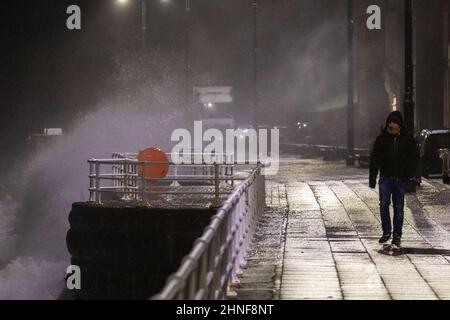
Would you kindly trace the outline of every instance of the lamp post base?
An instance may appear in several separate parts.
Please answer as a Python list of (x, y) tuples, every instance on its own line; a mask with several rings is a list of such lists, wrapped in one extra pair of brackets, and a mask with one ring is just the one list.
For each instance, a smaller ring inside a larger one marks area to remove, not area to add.
[(346, 158), (346, 162), (347, 166), (354, 166), (355, 164), (355, 160), (354, 155), (350, 154), (348, 154)]

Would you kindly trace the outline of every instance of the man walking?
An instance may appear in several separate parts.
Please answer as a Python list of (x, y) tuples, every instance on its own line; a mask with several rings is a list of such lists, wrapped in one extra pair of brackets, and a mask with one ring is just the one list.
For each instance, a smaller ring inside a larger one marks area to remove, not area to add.
[(413, 179), (418, 163), (419, 153), (414, 138), (406, 133), (402, 115), (400, 111), (394, 111), (388, 117), (386, 121), (386, 125), (375, 141), (371, 155), (369, 184), (371, 188), (375, 189), (378, 172), (380, 172), (379, 187), (380, 210), (383, 234), (378, 243), (385, 244), (390, 240), (392, 233), (392, 227), (389, 209), (392, 197), (394, 211), (393, 224), (393, 235), (392, 244), (400, 248), (404, 217), (404, 197), (407, 184), (412, 177)]

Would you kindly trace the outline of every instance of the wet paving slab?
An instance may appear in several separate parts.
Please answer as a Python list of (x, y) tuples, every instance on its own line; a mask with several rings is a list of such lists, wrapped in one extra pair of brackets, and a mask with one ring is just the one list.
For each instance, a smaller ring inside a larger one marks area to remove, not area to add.
[(360, 169), (346, 168), (344, 164), (328, 163), (316, 159), (317, 167), (310, 161), (289, 159), (289, 165), (281, 165), (279, 174), (267, 181), (267, 208), (251, 247), (248, 263), (241, 277), (241, 282), (236, 290), (238, 299), (330, 299), (334, 300), (349, 299), (367, 300), (384, 299), (427, 299), (450, 299), (450, 189), (426, 179), (417, 193), (408, 195), (406, 200), (403, 245), (403, 254), (397, 255), (384, 251), (377, 241), (381, 234), (378, 191), (369, 188), (367, 178)]
[(284, 186), (268, 181), (265, 189), (269, 189), (266, 195), (266, 209), (258, 223), (247, 258), (247, 263), (243, 270), (235, 290), (237, 294), (233, 299), (256, 300), (271, 300), (280, 299), (280, 281), (283, 265), (284, 245), (286, 237), (286, 218), (288, 213), (286, 195)]

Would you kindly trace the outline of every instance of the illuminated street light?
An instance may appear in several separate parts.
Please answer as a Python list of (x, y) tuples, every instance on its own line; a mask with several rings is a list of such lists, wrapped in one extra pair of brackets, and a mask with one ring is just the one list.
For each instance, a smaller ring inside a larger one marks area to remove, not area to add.
[(348, 83), (347, 88), (348, 92), (347, 95), (348, 100), (347, 107), (347, 154), (346, 161), (348, 166), (352, 166), (355, 164), (354, 153), (354, 92), (353, 87), (354, 83), (353, 70), (354, 56), (353, 52), (354, 48), (353, 42), (354, 32), (354, 25), (353, 4), (353, 0), (347, 0), (347, 77)]
[[(191, 95), (191, 82), (192, 82), (191, 78), (190, 53), (191, 23), (191, 0), (185, 0), (185, 32), (186, 36), (185, 51), (186, 78), (186, 96), (193, 101), (193, 97)], [(140, 0), (141, 4), (141, 13), (142, 47), (143, 51), (145, 51), (146, 45), (146, 33), (148, 28), (147, 23), (147, 0)], [(124, 5), (130, 2), (132, 0), (116, 0), (120, 5)], [(168, 4), (172, 2), (172, 0), (153, 0), (164, 4), (164, 5)]]
[[(130, 2), (130, 0), (115, 0), (120, 4), (126, 4)], [(159, 0), (159, 2), (164, 3), (169, 3), (172, 1), (170, 0)]]

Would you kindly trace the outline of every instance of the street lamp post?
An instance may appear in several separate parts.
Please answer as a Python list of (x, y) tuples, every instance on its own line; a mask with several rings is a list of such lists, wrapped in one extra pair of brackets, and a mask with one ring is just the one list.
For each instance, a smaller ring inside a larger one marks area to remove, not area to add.
[(142, 40), (142, 49), (145, 50), (146, 46), (146, 40), (147, 22), (147, 11), (146, 4), (145, 0), (141, 0), (141, 22)]
[(413, 0), (406, 0), (405, 3), (405, 84), (404, 107), (404, 113), (406, 130), (410, 133), (414, 133), (414, 110), (415, 106), (414, 101), (414, 76), (413, 53)]
[[(140, 0), (141, 14), (140, 13), (141, 19), (141, 27), (142, 35), (141, 33), (142, 43), (141, 41), (143, 51), (146, 47), (146, 32), (148, 28), (147, 21), (147, 5), (146, 0)], [(130, 0), (117, 0), (118, 4), (124, 5), (130, 2)], [(171, 1), (169, 0), (158, 0), (161, 2), (165, 3)]]
[(191, 101), (191, 106), (193, 103), (193, 94), (192, 90), (193, 90), (191, 70), (190, 46), (191, 42), (191, 5), (190, 0), (185, 0), (185, 24), (186, 32), (185, 30), (186, 35), (185, 52), (185, 58), (186, 76), (185, 74), (186, 80), (186, 102)]
[[(144, 50), (146, 46), (146, 41), (147, 21), (147, 10), (146, 1), (144, 0), (140, 0), (141, 14), (141, 39), (142, 49)], [(118, 3), (122, 5), (128, 4), (130, 0), (117, 0)]]
[(252, 3), (253, 9), (253, 46), (253, 117), (254, 127), (257, 128), (258, 122), (257, 116), (258, 98), (257, 90), (258, 68), (257, 61), (258, 57), (258, 53), (257, 30), (257, 26), (258, 8), (258, 4), (257, 0), (253, 0), (253, 5)]
[[(186, 101), (192, 100), (193, 104), (192, 91), (191, 93), (192, 88), (191, 81), (192, 83), (191, 74), (190, 50), (191, 26), (191, 5), (190, 0), (185, 0), (185, 37), (186, 35), (185, 44), (185, 70)], [(148, 27), (147, 22), (147, 5), (146, 0), (140, 0), (141, 4), (141, 42), (143, 52), (146, 48), (146, 35)], [(121, 4), (126, 4), (131, 0), (117, 0), (117, 2)], [(161, 2), (166, 3), (172, 0), (158, 0)]]
[(354, 153), (354, 104), (353, 81), (353, 33), (354, 29), (353, 10), (353, 0), (347, 0), (348, 27), (347, 38), (347, 54), (348, 76), (348, 94), (347, 117), (347, 165), (351, 166), (355, 164)]

